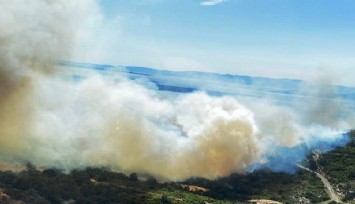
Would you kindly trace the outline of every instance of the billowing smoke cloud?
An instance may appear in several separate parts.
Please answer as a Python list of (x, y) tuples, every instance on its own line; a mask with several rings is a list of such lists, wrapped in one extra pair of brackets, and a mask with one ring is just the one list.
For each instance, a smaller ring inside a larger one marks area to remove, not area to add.
[(75, 30), (86, 17), (88, 13), (92, 12), (96, 5), (96, 1), (47, 1), (41, 0), (29, 2), (22, 0), (17, 0), (11, 1), (1, 0), (0, 3), (2, 10), (0, 17), (0, 93), (1, 97), (0, 102), (0, 135), (1, 133), (0, 142), (2, 145), (1, 151), (14, 155), (22, 153), (19, 149), (28, 148), (28, 144), (24, 140), (27, 131), (31, 128), (34, 114), (37, 110), (34, 109), (34, 104), (41, 103), (33, 95), (42, 75), (47, 76), (51, 76), (55, 71), (52, 65), (52, 60), (59, 58), (66, 58), (68, 57), (75, 38)]
[(266, 166), (278, 171), (286, 171), (293, 168), (294, 163), (299, 162), (311, 150), (317, 148), (324, 150), (346, 143), (346, 138), (333, 129), (337, 127), (331, 120), (306, 119), (289, 107), (280, 107), (264, 101), (247, 101), (248, 108), (231, 96), (213, 97), (203, 93), (185, 94), (169, 97), (119, 75), (105, 77), (95, 73), (87, 73), (87, 77), (80, 81), (67, 80), (61, 70), (53, 65), (53, 61), (59, 59), (69, 59), (77, 38), (84, 31), (79, 28), (89, 19), (100, 19), (99, 8), (95, 0), (52, 1), (46, 0), (33, 0), (30, 5), (24, 0), (0, 0), (0, 6), (3, 10), (0, 17), (0, 159), (8, 162), (15, 161), (20, 162), (29, 161), (39, 166), (61, 168), (67, 170), (89, 166), (106, 166), (132, 172), (147, 173), (167, 179), (178, 180), (196, 176), (211, 178), (226, 176), (233, 172), (242, 172)]

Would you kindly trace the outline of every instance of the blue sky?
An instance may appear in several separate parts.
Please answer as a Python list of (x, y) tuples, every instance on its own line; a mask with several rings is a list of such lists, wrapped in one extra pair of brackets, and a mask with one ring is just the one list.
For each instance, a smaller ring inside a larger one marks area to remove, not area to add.
[(355, 85), (352, 79), (355, 74), (355, 0), (349, 0), (213, 0), (207, 1), (193, 0), (100, 0), (104, 17), (111, 22), (110, 31), (101, 33), (111, 38), (105, 42), (110, 45), (108, 54), (101, 58), (100, 62), (115, 64), (144, 66), (174, 70), (192, 70), (261, 76), (311, 79), (320, 73), (331, 76), (337, 83), (351, 85)]

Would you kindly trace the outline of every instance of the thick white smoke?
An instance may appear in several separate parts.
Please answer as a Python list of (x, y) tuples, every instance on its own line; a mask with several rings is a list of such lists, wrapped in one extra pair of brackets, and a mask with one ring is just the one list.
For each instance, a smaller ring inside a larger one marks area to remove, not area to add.
[(318, 145), (310, 141), (315, 126), (306, 127), (303, 119), (291, 109), (268, 105), (263, 102), (252, 102), (249, 109), (231, 97), (212, 97), (202, 93), (196, 93), (169, 98), (121, 76), (104, 77), (93, 73), (80, 82), (67, 81), (58, 69), (53, 65), (53, 61), (59, 59), (70, 59), (71, 52), (77, 44), (77, 37), (82, 37), (85, 30), (80, 29), (83, 24), (85, 29), (91, 22), (101, 19), (97, 2), (93, 0), (54, 1), (44, 0), (34, 0), (29, 3), (24, 0), (0, 0), (0, 7), (4, 9), (0, 16), (0, 158), (5, 161), (29, 161), (39, 166), (69, 169), (91, 166), (107, 166), (127, 171), (147, 173), (164, 178), (178, 180), (196, 176), (208, 178), (215, 178), (228, 175), (233, 172), (244, 172), (255, 166), (268, 163), (269, 155), (278, 155), (269, 148), (275, 151), (279, 148), (292, 148), (302, 144), (313, 147)]
[(18, 127), (23, 135), (18, 138), (27, 145), (21, 147), (18, 157), (24, 160), (29, 160), (35, 164), (42, 166), (70, 169), (92, 165), (108, 166), (130, 171), (149, 173), (166, 178), (175, 179), (181, 179), (193, 176), (200, 176), (211, 178), (228, 175), (232, 172), (243, 172), (249, 165), (258, 160), (259, 152), (257, 143), (258, 137), (258, 130), (254, 123), (253, 114), (234, 99), (230, 98), (212, 98), (203, 93), (199, 93), (183, 96), (175, 101), (171, 101), (161, 98), (155, 93), (141, 86), (123, 79), (119, 79), (118, 83), (110, 83), (97, 76), (93, 76), (78, 84), (69, 83), (60, 79), (46, 76), (40, 80), (32, 96), (36, 101), (30, 108), (34, 110), (31, 121), (24, 127)]
[(70, 52), (74, 44), (77, 28), (86, 18), (90, 14), (97, 8), (96, 2), (88, 0), (76, 1), (53, 1), (37, 0), (29, 2), (22, 0), (6, 1), (8, 0), (0, 0), (0, 6), (1, 10), (0, 19), (0, 93), (1, 97), (0, 102), (0, 121), (1, 119), (0, 130), (1, 134), (0, 141), (2, 145), (1, 151), (14, 155), (23, 153), (19, 150), (27, 146), (24, 140), (26, 136), (26, 129), (31, 127), (31, 122), (37, 110), (34, 109), (34, 104), (41, 103), (32, 93), (38, 88), (38, 84), (42, 74), (49, 77), (56, 73), (52, 63), (54, 59), (70, 57)]

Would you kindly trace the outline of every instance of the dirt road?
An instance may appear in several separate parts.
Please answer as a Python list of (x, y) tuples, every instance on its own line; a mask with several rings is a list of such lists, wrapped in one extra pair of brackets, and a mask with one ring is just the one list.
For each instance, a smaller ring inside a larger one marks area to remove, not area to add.
[(321, 174), (317, 172), (313, 171), (310, 169), (298, 164), (297, 166), (302, 169), (308, 171), (312, 173), (315, 173), (322, 181), (324, 185), (327, 189), (327, 192), (331, 200), (335, 201), (336, 202), (341, 203), (341, 201), (340, 199), (335, 192), (329, 181)]

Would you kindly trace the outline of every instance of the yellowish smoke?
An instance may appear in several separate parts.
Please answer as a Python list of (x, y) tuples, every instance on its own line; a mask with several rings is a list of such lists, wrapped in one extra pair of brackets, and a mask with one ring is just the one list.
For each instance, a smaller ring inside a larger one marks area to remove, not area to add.
[[(39, 166), (59, 168), (67, 170), (89, 166), (106, 166), (134, 172), (147, 173), (167, 179), (180, 180), (195, 176), (214, 178), (228, 175), (234, 172), (245, 172), (251, 165), (263, 162), (262, 156), (271, 147), (277, 145), (292, 147), (300, 143), (306, 134), (301, 130), (296, 122), (297, 118), (293, 113), (274, 107), (263, 107), (268, 111), (256, 117), (253, 112), (231, 97), (212, 97), (202, 93), (183, 95), (173, 99), (142, 86), (121, 76), (103, 77), (95, 73), (89, 74), (87, 78), (80, 82), (74, 82), (67, 80), (58, 68), (53, 65), (53, 61), (59, 59), (69, 59), (78, 36), (82, 36), (81, 24), (90, 19), (96, 19), (95, 15), (100, 16), (98, 4), (93, 0), (33, 0), (29, 3), (25, 0), (0, 0), (2, 11), (0, 15), (0, 159), (6, 161), (29, 161)], [(257, 111), (263, 105), (255, 106), (253, 110)]]

